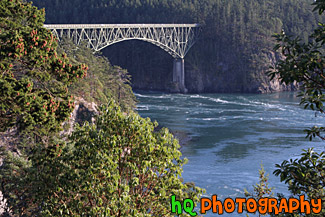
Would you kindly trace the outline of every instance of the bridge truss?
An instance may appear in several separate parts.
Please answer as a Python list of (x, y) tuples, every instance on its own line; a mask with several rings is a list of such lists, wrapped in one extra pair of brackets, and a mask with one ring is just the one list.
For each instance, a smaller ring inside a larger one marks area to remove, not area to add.
[(183, 59), (187, 53), (194, 44), (198, 36), (200, 29), (200, 24), (50, 24), (43, 27), (50, 29), (54, 35), (58, 38), (59, 42), (65, 36), (72, 39), (78, 46), (82, 41), (86, 41), (87, 45), (96, 51), (99, 51), (104, 48), (111, 45), (122, 41), (135, 39), (149, 42), (165, 50), (176, 59)]

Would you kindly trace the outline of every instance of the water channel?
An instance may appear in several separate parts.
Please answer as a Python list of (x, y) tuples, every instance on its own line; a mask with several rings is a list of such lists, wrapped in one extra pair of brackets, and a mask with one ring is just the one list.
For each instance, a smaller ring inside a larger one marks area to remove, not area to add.
[[(260, 95), (246, 94), (187, 94), (143, 93), (140, 92), (136, 94), (138, 101), (137, 112), (143, 117), (150, 117), (161, 125), (186, 135), (189, 140), (181, 149), (183, 156), (190, 160), (184, 167), (183, 178), (187, 181), (195, 182), (196, 185), (207, 189), (206, 197), (211, 197), (214, 193), (222, 200), (228, 197), (243, 197), (245, 187), (249, 191), (253, 190), (253, 185), (258, 182), (258, 171), (262, 163), (269, 176), (269, 186), (275, 187), (274, 192), (279, 192), (289, 196), (286, 185), (280, 182), (280, 179), (272, 174), (275, 169), (275, 164), (291, 158), (297, 158), (303, 150), (314, 146), (316, 151), (325, 151), (325, 146), (318, 140), (311, 142), (306, 139), (303, 130), (314, 125), (324, 125), (325, 118), (313, 111), (303, 109), (299, 104), (299, 98), (296, 97), (296, 93), (280, 93)], [(233, 213), (225, 216), (246, 216)], [(218, 216), (210, 212), (207, 216)]]

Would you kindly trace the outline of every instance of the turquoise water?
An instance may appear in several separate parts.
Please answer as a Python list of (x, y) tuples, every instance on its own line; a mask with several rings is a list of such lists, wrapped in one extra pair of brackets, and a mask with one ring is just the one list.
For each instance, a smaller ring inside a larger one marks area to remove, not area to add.
[[(299, 104), (299, 100), (294, 93), (280, 93), (264, 95), (232, 94), (196, 94), (192, 95), (151, 93), (137, 93), (138, 105), (137, 110), (142, 117), (149, 117), (153, 120), (157, 120), (159, 124), (174, 130), (185, 132), (191, 137), (190, 141), (181, 148), (184, 157), (189, 159), (188, 164), (184, 166), (183, 178), (187, 181), (195, 182), (197, 186), (207, 189), (206, 197), (210, 197), (214, 194), (218, 194), (218, 199), (241, 197), (244, 195), (244, 188), (251, 192), (254, 184), (258, 182), (258, 171), (262, 162), (269, 177), (269, 186), (275, 187), (274, 192), (278, 192), (289, 196), (286, 186), (277, 177), (272, 174), (275, 169), (275, 164), (291, 158), (295, 158), (300, 155), (302, 149), (314, 146), (316, 151), (325, 151), (324, 145), (318, 140), (310, 142), (306, 139), (303, 130), (314, 125), (324, 125), (325, 118), (312, 111), (303, 109)], [(234, 213), (230, 216), (246, 216)], [(216, 214), (210, 213), (205, 216), (217, 216)]]

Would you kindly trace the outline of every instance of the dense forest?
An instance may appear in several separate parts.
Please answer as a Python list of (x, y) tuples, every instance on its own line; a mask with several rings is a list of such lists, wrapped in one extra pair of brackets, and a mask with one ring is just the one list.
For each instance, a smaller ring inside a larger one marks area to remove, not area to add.
[[(108, 1), (100, 0), (85, 1), (77, 0), (66, 1), (60, 0), (51, 1), (47, 0), (35, 0), (34, 4), (41, 8), (46, 8), (46, 23), (174, 23), (199, 23), (203, 25), (203, 31), (199, 40), (190, 51), (185, 59), (186, 69), (186, 85), (190, 92), (265, 92), (284, 89), (276, 81), (270, 84), (269, 79), (265, 76), (265, 72), (278, 56), (272, 50), (274, 42), (271, 34), (279, 32), (283, 29), (285, 33), (299, 35), (304, 41), (308, 40), (308, 32), (316, 26), (321, 17), (316, 13), (312, 13), (312, 0), (249, 0), (245, 1), (231, 0), (135, 0)], [(173, 63), (172, 57), (160, 49), (148, 43), (137, 41), (129, 41), (110, 46), (102, 51), (112, 63), (127, 69), (132, 76), (133, 87), (140, 89), (168, 90), (171, 84)]]

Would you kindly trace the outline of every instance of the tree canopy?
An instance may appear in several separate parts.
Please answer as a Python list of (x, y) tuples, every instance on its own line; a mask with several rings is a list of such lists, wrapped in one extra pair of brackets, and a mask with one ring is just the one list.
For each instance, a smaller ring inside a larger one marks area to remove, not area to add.
[(58, 55), (56, 51), (57, 43), (51, 32), (43, 27), (45, 16), (44, 10), (40, 10), (25, 1), (17, 0), (11, 1), (5, 0), (0, 2), (0, 91), (1, 95), (0, 108), (0, 130), (5, 131), (9, 128), (14, 126), (18, 128), (19, 132), (28, 131), (28, 133), (42, 133), (57, 132), (60, 128), (62, 122), (68, 118), (73, 108), (73, 101), (67, 89), (70, 82), (76, 81), (77, 78), (86, 76), (87, 66), (83, 64), (79, 65), (72, 65), (66, 57), (66, 54)]
[[(324, 24), (320, 23), (314, 31), (310, 33), (308, 44), (298, 37), (292, 37), (283, 31), (275, 36), (277, 43), (275, 49), (280, 51), (284, 58), (278, 61), (274, 68), (273, 66), (269, 74), (271, 78), (279, 76), (280, 81), (289, 84), (295, 82), (299, 83), (300, 87), (301, 105), (304, 105), (304, 108), (313, 110), (317, 113), (324, 114), (324, 105), (325, 97), (324, 93), (325, 87), (325, 58), (324, 54), (325, 34)], [(324, 216), (325, 211), (324, 207), (325, 195), (325, 159), (324, 152), (318, 153), (311, 148), (303, 152), (300, 158), (294, 159), (286, 160), (281, 163), (276, 165), (277, 169), (273, 173), (278, 176), (287, 184), (289, 191), (294, 195), (299, 195), (303, 194), (307, 195), (309, 199), (322, 199), (322, 210), (320, 214), (313, 214), (310, 216)], [(324, 126), (314, 126), (309, 129), (305, 130), (307, 134), (306, 138), (314, 139), (315, 137), (321, 141), (325, 140), (323, 134), (325, 130)], [(317, 0), (312, 4), (315, 6), (314, 11), (318, 11), (320, 15), (325, 11), (325, 0)], [(301, 216), (298, 212), (295, 216)]]

